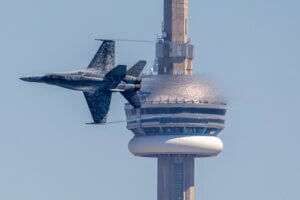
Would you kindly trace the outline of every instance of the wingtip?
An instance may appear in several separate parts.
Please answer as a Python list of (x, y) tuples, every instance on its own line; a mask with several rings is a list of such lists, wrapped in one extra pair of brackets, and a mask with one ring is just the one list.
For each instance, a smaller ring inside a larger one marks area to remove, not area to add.
[(93, 122), (89, 123), (86, 123), (86, 125), (106, 125), (106, 123), (98, 123)]
[(97, 38), (94, 40), (98, 41), (107, 42), (113, 42), (115, 40), (111, 39), (107, 39)]

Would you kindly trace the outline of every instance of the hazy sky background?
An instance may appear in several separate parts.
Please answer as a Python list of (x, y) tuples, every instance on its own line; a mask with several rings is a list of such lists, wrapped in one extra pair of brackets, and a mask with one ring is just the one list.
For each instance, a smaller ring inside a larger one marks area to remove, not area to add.
[[(0, 129), (0, 200), (83, 200), (110, 199), (151, 200), (156, 199), (156, 160), (136, 157), (128, 153), (127, 144), (133, 134), (127, 130), (125, 124), (117, 124), (104, 126), (86, 126), (85, 122), (91, 122), (91, 117), (82, 93), (51, 86), (25, 83), (18, 80), (19, 76), (49, 72), (74, 70), (88, 65), (100, 44), (92, 39), (99, 37), (155, 40), (156, 34), (161, 32), (163, 0), (5, 0), (0, 0), (0, 64), (1, 68)], [(190, 0), (190, 35), (192, 43), (196, 46), (196, 57), (194, 61), (194, 71), (210, 75), (229, 100), (226, 128), (220, 135), (225, 145), (224, 152), (215, 158), (197, 159), (195, 171), (196, 199), (215, 200), (264, 200), (269, 199), (276, 200), (299, 199), (300, 171), (299, 141), (300, 85), (300, 0)], [(154, 45), (144, 44), (117, 43), (117, 63), (132, 65), (139, 59), (146, 59), (150, 66), (154, 59)], [(123, 108), (124, 101), (117, 93), (113, 98), (110, 120), (125, 120)]]

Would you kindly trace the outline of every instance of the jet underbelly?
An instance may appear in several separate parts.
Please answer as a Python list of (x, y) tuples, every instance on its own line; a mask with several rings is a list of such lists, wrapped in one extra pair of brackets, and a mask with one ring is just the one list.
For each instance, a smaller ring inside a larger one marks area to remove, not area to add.
[(87, 92), (94, 92), (100, 89), (100, 90), (105, 88), (106, 85), (105, 82), (101, 81), (85, 81), (63, 80), (65, 81), (60, 81), (55, 83), (55, 85), (65, 88), (78, 91)]

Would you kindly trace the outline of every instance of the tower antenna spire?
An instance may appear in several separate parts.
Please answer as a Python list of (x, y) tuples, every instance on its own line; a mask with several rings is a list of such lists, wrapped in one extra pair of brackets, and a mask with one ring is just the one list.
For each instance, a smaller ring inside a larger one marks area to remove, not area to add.
[(188, 31), (188, 0), (164, 0), (164, 18), (162, 30), (162, 39), (157, 40), (156, 49), (156, 53), (158, 65), (158, 74), (181, 75), (192, 75), (192, 63), (194, 51), (194, 46), (189, 42)]

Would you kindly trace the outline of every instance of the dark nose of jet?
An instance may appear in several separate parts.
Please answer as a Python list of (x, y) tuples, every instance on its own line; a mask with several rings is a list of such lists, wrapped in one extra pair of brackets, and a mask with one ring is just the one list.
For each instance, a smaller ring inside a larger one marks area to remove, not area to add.
[(42, 81), (42, 77), (38, 76), (29, 76), (25, 77), (21, 77), (20, 80), (30, 82), (41, 82)]
[(28, 77), (21, 77), (20, 80), (25, 81), (29, 81), (30, 78)]

